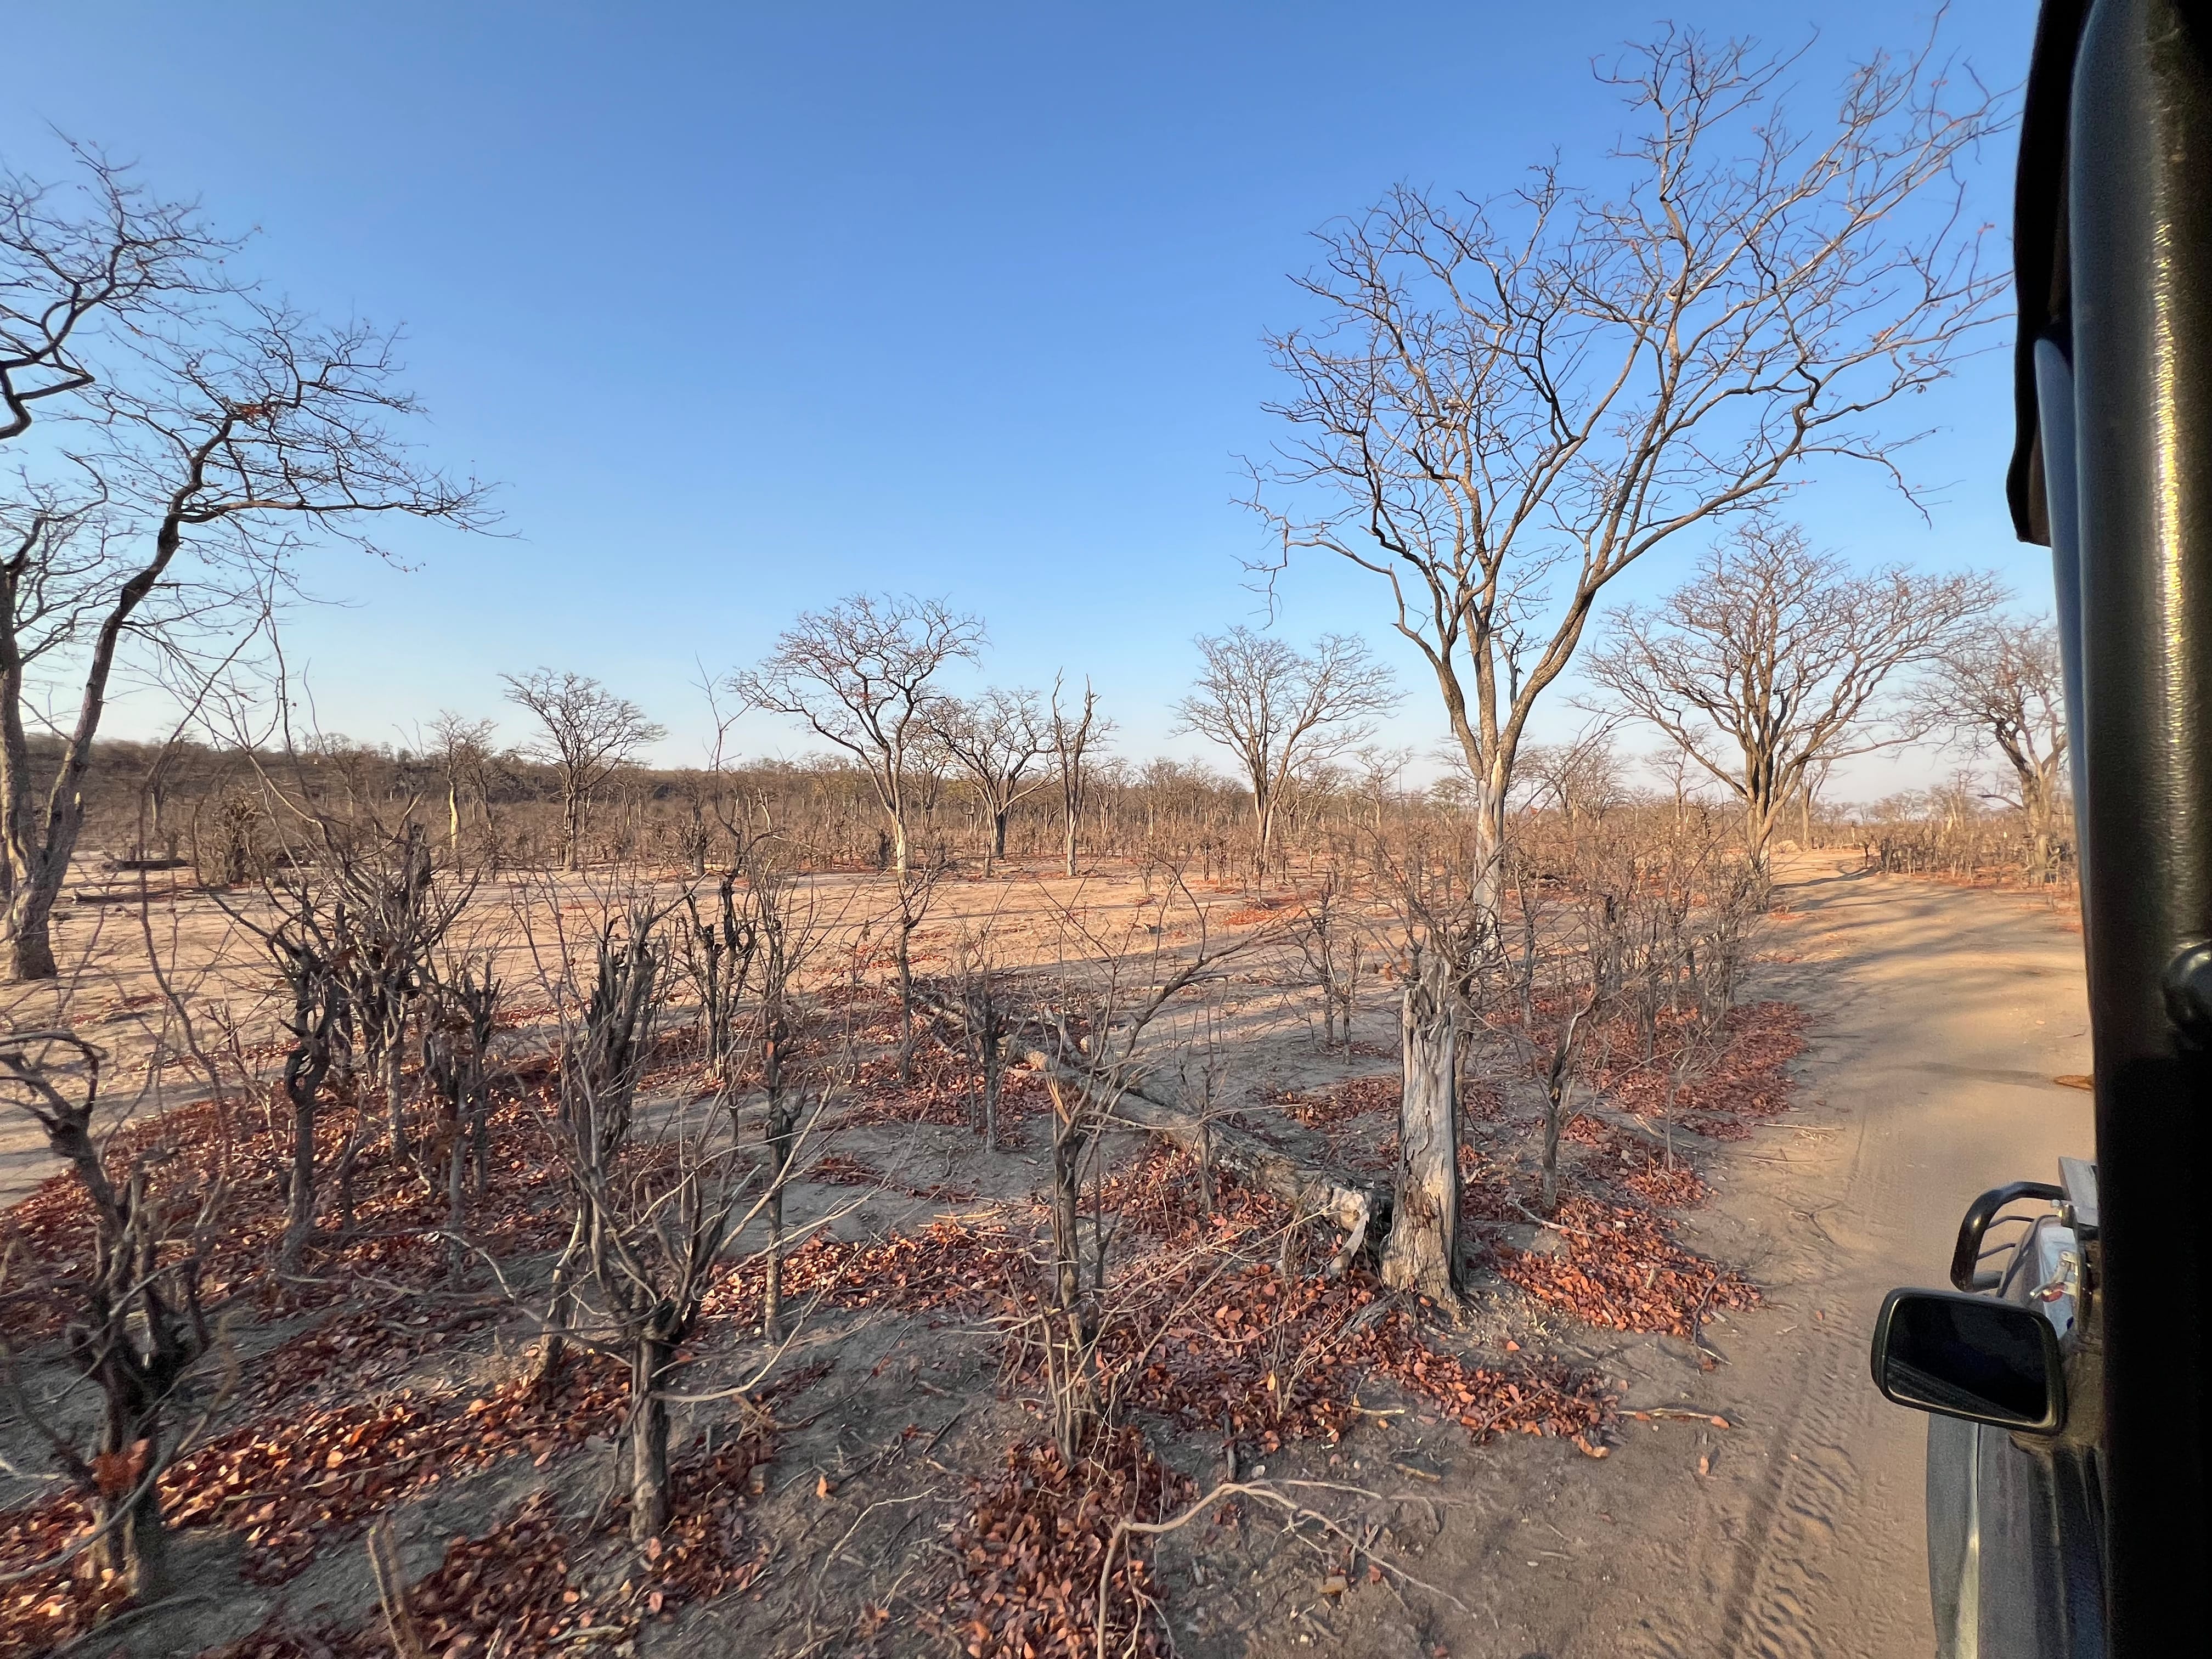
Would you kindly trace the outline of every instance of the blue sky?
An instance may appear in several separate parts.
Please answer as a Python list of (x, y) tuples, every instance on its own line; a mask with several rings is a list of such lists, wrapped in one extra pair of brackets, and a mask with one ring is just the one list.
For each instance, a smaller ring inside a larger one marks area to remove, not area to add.
[[(411, 378), (436, 416), (425, 436), (439, 459), (500, 482), (508, 539), (409, 534), (400, 571), (336, 549), (309, 570), (326, 606), (292, 625), (325, 727), (392, 742), (443, 706), (500, 714), (498, 673), (544, 664), (598, 676), (668, 725), (667, 761), (696, 759), (706, 721), (694, 662), (719, 672), (757, 658), (792, 614), (860, 587), (939, 592), (987, 618), (993, 646), (975, 684), (1094, 676), (1132, 753), (1200, 751), (1168, 732), (1199, 632), (1255, 618), (1239, 559), (1264, 550), (1263, 526), (1239, 505), (1239, 460), (1278, 438), (1262, 331), (1306, 315), (1286, 276), (1310, 263), (1308, 232), (1401, 180), (1490, 194), (1555, 150), (1571, 166), (1600, 155), (1619, 118), (1588, 65), (1662, 19), (1797, 46), (1827, 12), (1802, 71), (1808, 94), (1825, 94), (1844, 57), (1916, 39), (1929, 8), (1874, 0), (1854, 7), (1422, 4), (934, 5), (246, 4), (105, 4), (15, 9), (0, 154), (32, 173), (60, 171), (52, 126), (136, 159), (161, 188), (199, 195), (222, 227), (259, 228), (248, 267), (308, 307), (406, 322)], [(1822, 478), (1796, 504), (1818, 540), (1857, 556), (1996, 568), (2041, 605), (2041, 555), (2012, 543), (1999, 491), (2008, 430), (2007, 362), (1992, 351), (1911, 414), (1946, 428), (1914, 463), (1940, 498), (1931, 526), (1863, 477)], [(1371, 578), (1310, 562), (1291, 574), (1279, 626), (1295, 638), (1352, 627), (1391, 647)], [(1986, 0), (1953, 6), (1943, 33), (1992, 86), (2015, 87), (2025, 66), (2033, 9)], [(1393, 738), (1426, 747), (1440, 732), (1432, 685), (1400, 647), (1413, 695)], [(2009, 147), (1995, 145), (1972, 176), (1978, 215), (2007, 218)], [(1628, 594), (1665, 587), (1695, 552), (1686, 544), (1640, 572)], [(738, 736), (750, 752), (797, 751), (789, 730), (749, 720)]]

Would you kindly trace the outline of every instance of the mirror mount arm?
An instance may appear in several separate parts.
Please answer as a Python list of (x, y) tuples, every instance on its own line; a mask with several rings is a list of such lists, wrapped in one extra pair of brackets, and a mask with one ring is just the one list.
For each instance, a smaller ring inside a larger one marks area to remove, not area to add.
[(2010, 1204), (2027, 1198), (2060, 1203), (2067, 1197), (2063, 1188), (2047, 1182), (2019, 1181), (1984, 1191), (1970, 1204), (1961, 1221), (1949, 1271), (1950, 1283), (1960, 1291), (1972, 1291), (1974, 1288), (1984, 1233), (2000, 1212)]

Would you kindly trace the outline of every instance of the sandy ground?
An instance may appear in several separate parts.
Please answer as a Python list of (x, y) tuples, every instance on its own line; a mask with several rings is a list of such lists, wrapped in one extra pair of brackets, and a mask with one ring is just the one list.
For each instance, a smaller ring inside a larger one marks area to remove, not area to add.
[[(1686, 1218), (1686, 1241), (1746, 1268), (1765, 1291), (1765, 1305), (1708, 1328), (1726, 1363), (1708, 1371), (1684, 1342), (1559, 1328), (1561, 1349), (1622, 1382), (1626, 1407), (1684, 1407), (1726, 1417), (1729, 1429), (1680, 1419), (1626, 1424), (1627, 1443), (1595, 1462), (1553, 1441), (1521, 1439), (1473, 1449), (1457, 1431), (1407, 1418), (1361, 1429), (1344, 1448), (1374, 1481), (1388, 1462), (1420, 1479), (1399, 1481), (1434, 1517), (1407, 1567), (1460, 1605), (1369, 1589), (1332, 1607), (1313, 1593), (1303, 1557), (1270, 1570), (1285, 1579), (1261, 1617), (1176, 1617), (1180, 1650), (1194, 1656), (1374, 1654), (1566, 1659), (1613, 1656), (1924, 1656), (1932, 1651), (1921, 1518), (1924, 1419), (1882, 1402), (1867, 1378), (1867, 1337), (1882, 1293), (1897, 1283), (1941, 1284), (1959, 1215), (1974, 1193), (2009, 1178), (2052, 1178), (2057, 1156), (2090, 1152), (2090, 1097), (2051, 1079), (2089, 1068), (2078, 935), (2022, 897), (1861, 874), (1809, 855), (1792, 866), (1753, 994), (1795, 1000), (1814, 1017), (1798, 1109), (1718, 1158), (1712, 1203)], [(949, 902), (929, 931), (937, 949), (988, 919), (1030, 955), (1053, 930), (1051, 911), (1032, 884)], [(1135, 884), (1115, 880), (1079, 890), (1093, 923), (1144, 913)], [(45, 1173), (34, 1141), (0, 1135), (0, 1190)], [(1229, 1610), (1194, 1592), (1176, 1599), (1194, 1615)], [(127, 1003), (119, 982), (100, 994)]]
[(1723, 1158), (1715, 1200), (1690, 1235), (1717, 1254), (1744, 1262), (1766, 1291), (1765, 1304), (1713, 1332), (1729, 1362), (1704, 1374), (1678, 1342), (1638, 1340), (1613, 1351), (1615, 1373), (1631, 1381), (1629, 1405), (1693, 1404), (1728, 1417), (1731, 1431), (1675, 1421), (1628, 1425), (1629, 1442), (1603, 1462), (1525, 1459), (1517, 1491), (1492, 1497), (1480, 1453), (1461, 1463), (1473, 1524), (1446, 1525), (1428, 1553), (1427, 1577), (1470, 1605), (1449, 1651), (1546, 1659), (1618, 1655), (1923, 1658), (1933, 1651), (1922, 1518), (1925, 1419), (1882, 1401), (1868, 1376), (1869, 1334), (1882, 1295), (1897, 1284), (1942, 1285), (1960, 1213), (1975, 1193), (2012, 1178), (2055, 1179), (2058, 1156), (2092, 1154), (2091, 1097), (2051, 1080), (2090, 1067), (2080, 939), (2020, 897), (1861, 874), (1808, 856), (1791, 868), (1784, 902), (1798, 917), (1774, 925), (1763, 992), (1797, 1000), (1815, 1017), (1799, 1109)]

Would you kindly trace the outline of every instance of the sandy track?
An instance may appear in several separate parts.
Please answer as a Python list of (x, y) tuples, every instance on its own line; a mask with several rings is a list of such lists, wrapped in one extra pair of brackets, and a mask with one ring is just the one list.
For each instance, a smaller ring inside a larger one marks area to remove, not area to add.
[[(1705, 1248), (1748, 1265), (1766, 1291), (1765, 1305), (1713, 1331), (1729, 1363), (1704, 1375), (1675, 1341), (1626, 1343), (1607, 1357), (1636, 1406), (1680, 1401), (1722, 1413), (1737, 1426), (1726, 1431), (1677, 1422), (1628, 1425), (1629, 1443), (1602, 1463), (1522, 1464), (1520, 1489), (1493, 1507), (1474, 1496), (1474, 1526), (1447, 1528), (1430, 1562), (1477, 1613), (1449, 1651), (1562, 1659), (1621, 1655), (1924, 1659), (1932, 1650), (1922, 1516), (1925, 1419), (1881, 1401), (1867, 1377), (1868, 1337), (1881, 1295), (1896, 1284), (1942, 1285), (1959, 1216), (1973, 1194), (2010, 1178), (2056, 1179), (2056, 1158), (2092, 1152), (2090, 1096), (2051, 1079), (2089, 1069), (2080, 939), (2021, 897), (1852, 873), (1808, 857), (1791, 868), (1784, 901), (1798, 918), (1775, 924), (1767, 947), (1787, 960), (1765, 969), (1759, 994), (1791, 997), (1814, 1016), (1799, 1110), (1726, 1156), (1715, 1202), (1693, 1231)], [(1485, 1482), (1480, 1455), (1460, 1466), (1470, 1483)]]

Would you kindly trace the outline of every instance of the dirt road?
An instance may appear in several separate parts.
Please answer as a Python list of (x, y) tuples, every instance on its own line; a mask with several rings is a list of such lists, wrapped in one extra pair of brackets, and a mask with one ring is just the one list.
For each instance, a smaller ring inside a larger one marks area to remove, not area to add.
[[(1679, 1402), (1712, 1410), (1736, 1425), (1727, 1431), (1680, 1420), (1629, 1425), (1630, 1443), (1601, 1464), (1509, 1458), (1527, 1478), (1437, 1539), (1429, 1572), (1474, 1608), (1448, 1644), (1450, 1653), (1567, 1659), (1621, 1655), (1923, 1659), (1933, 1651), (1922, 1531), (1924, 1419), (1882, 1402), (1867, 1378), (1868, 1335), (1882, 1294), (1901, 1282), (1942, 1285), (1960, 1212), (1974, 1193), (2011, 1178), (2056, 1179), (2056, 1158), (2092, 1152), (2090, 1096), (2051, 1080), (2090, 1068), (2079, 937), (2022, 898), (1853, 873), (1808, 857), (1791, 867), (1782, 902), (1798, 916), (1773, 927), (1764, 993), (1796, 1000), (1815, 1018), (1797, 1111), (1726, 1156), (1715, 1200), (1691, 1236), (1718, 1255), (1746, 1263), (1766, 1291), (1765, 1305), (1713, 1331), (1728, 1363), (1704, 1374), (1677, 1342), (1626, 1344), (1607, 1356), (1635, 1406)], [(1486, 1485), (1479, 1456), (1461, 1466), (1470, 1485)]]

